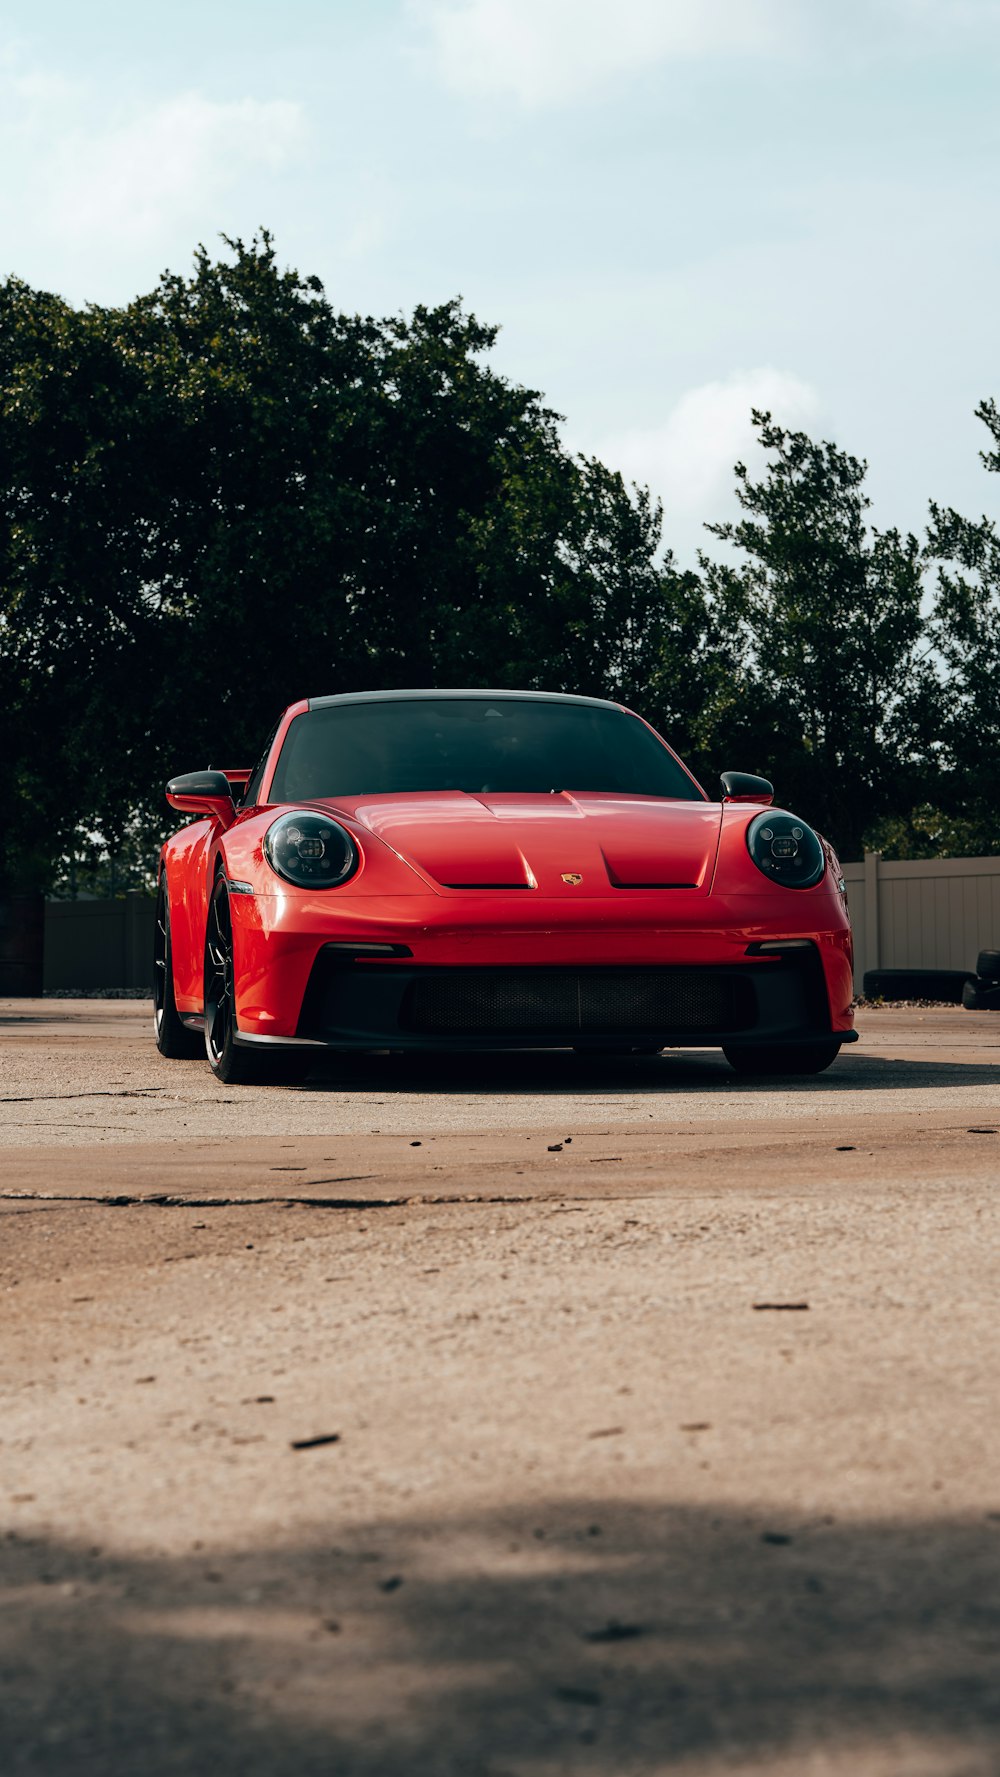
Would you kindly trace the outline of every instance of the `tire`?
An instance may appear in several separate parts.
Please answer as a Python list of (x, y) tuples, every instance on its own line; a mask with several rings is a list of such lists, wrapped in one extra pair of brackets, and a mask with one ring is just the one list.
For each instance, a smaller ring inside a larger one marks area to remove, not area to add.
[(1000, 1011), (1000, 985), (980, 988), (977, 999), (977, 1008), (990, 1011)]
[(154, 1034), (157, 1047), (161, 1055), (168, 1059), (197, 1059), (203, 1052), (203, 1040), (200, 1033), (188, 1029), (182, 1021), (176, 1007), (172, 962), (169, 903), (166, 873), (163, 869), (158, 882), (154, 931), (154, 967), (153, 972)]
[(981, 1003), (981, 990), (976, 982), (968, 981), (963, 985), (962, 996), (962, 1004), (965, 1009), (980, 1009)]
[(227, 883), (220, 874), (216, 879), (209, 905), (204, 974), (204, 1049), (213, 1074), (223, 1084), (289, 1084), (300, 1080), (308, 1070), (311, 1058), (308, 1050), (258, 1050), (241, 1047), (236, 1042), (235, 993), (231, 918)]
[(983, 949), (978, 955), (976, 967), (976, 972), (985, 984), (992, 986), (1000, 983), (1000, 949)]
[(970, 979), (969, 972), (959, 970), (879, 969), (866, 972), (863, 978), (863, 991), (866, 998), (881, 998), (887, 1002), (922, 999), (940, 1003), (961, 1004), (964, 984)]
[(835, 1041), (796, 1045), (772, 1045), (755, 1048), (748, 1047), (724, 1046), (723, 1052), (727, 1060), (738, 1074), (746, 1076), (796, 1076), (815, 1075), (827, 1069), (836, 1059), (840, 1051), (840, 1044)]

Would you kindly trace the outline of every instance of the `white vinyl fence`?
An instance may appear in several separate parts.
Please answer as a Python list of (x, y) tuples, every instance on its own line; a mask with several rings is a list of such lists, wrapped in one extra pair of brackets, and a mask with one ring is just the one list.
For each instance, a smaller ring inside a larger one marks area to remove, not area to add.
[(979, 949), (1000, 947), (1000, 857), (883, 861), (879, 853), (867, 852), (863, 862), (843, 865), (854, 934), (856, 989), (860, 992), (864, 971), (875, 968), (933, 968), (974, 970)]

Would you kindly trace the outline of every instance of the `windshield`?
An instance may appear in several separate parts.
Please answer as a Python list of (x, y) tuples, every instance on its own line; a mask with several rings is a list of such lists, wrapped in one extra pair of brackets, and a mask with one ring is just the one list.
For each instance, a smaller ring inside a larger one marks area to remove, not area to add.
[(700, 801), (702, 793), (662, 743), (636, 717), (606, 706), (487, 696), (380, 700), (317, 707), (293, 719), (282, 747), (269, 795), (271, 803), (415, 791), (463, 791), (471, 793), (550, 793), (564, 790), (631, 794)]

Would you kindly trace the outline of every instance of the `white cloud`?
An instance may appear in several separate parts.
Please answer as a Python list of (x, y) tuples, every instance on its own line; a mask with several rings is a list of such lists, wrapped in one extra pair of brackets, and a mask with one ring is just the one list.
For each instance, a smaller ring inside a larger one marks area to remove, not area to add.
[(217, 99), (197, 91), (170, 92), (147, 100), (116, 95), (111, 104), (101, 87), (31, 62), (20, 44), (0, 45), (0, 163), (9, 175), (0, 181), (0, 235), (6, 247), (0, 274), (16, 265), (21, 275), (72, 286), (81, 276), (87, 295), (101, 300), (109, 288), (160, 267), (181, 241), (186, 254), (197, 236), (208, 239), (224, 228), (236, 233), (261, 219), (256, 197), (261, 183), (295, 162), (306, 139), (304, 114), (297, 102), (249, 97)]
[(595, 454), (630, 480), (646, 484), (664, 501), (666, 541), (673, 546), (698, 547), (703, 540), (702, 524), (731, 515), (733, 509), (734, 463), (760, 464), (761, 456), (751, 418), (751, 409), (770, 411), (777, 423), (808, 430), (823, 416), (819, 394), (809, 383), (778, 369), (763, 367), (735, 373), (724, 380), (709, 382), (685, 393), (659, 426), (630, 430), (605, 438)]
[(468, 95), (512, 94), (528, 107), (568, 101), (618, 76), (632, 74), (661, 61), (713, 54), (742, 54), (772, 50), (785, 38), (792, 22), (787, 0), (610, 0), (411, 0), (411, 10), (429, 32), (440, 75), (451, 88)]
[(73, 235), (130, 233), (147, 239), (204, 214), (205, 208), (249, 173), (279, 169), (297, 154), (304, 132), (300, 106), (278, 100), (217, 102), (190, 91), (99, 127), (70, 129), (54, 146), (46, 177), (46, 212), (52, 225)]

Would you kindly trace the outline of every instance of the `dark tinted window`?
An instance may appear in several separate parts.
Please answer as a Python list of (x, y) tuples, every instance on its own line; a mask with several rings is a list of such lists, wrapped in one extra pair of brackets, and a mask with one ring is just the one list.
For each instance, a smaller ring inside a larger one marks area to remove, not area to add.
[(285, 739), (270, 792), (271, 803), (340, 796), (416, 791), (460, 790), (476, 793), (579, 791), (628, 793), (697, 800), (700, 792), (666, 749), (638, 719), (615, 709), (560, 702), (471, 697), (380, 701), (320, 707), (295, 718)]
[(276, 723), (267, 739), (263, 752), (245, 788), (241, 802), (241, 807), (248, 808), (256, 806), (264, 773), (279, 723)]

